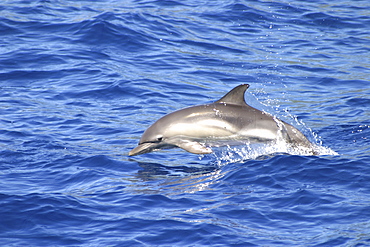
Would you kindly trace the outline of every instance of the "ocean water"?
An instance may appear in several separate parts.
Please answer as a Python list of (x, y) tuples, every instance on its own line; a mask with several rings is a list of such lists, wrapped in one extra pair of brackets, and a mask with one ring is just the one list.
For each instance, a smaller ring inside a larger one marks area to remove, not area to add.
[[(368, 0), (348, 1), (341, 0), (287, 1), (220, 1), (184, 0), (134, 1), (2, 0), (0, 6), (0, 243), (4, 246), (304, 246), (370, 246), (370, 4)], [(194, 155), (177, 148), (129, 158), (128, 152), (137, 145), (143, 131), (161, 116), (178, 109), (217, 100), (234, 87), (243, 83), (251, 84), (245, 96), (247, 103), (294, 125), (321, 149), (320, 155), (310, 156), (298, 153), (274, 152), (268, 149), (228, 148), (211, 155)]]

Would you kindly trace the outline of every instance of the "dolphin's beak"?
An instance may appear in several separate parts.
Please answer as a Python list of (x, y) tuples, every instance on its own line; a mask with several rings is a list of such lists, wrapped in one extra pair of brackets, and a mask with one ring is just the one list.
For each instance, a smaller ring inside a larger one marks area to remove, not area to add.
[(143, 143), (141, 144), (140, 144), (129, 152), (129, 156), (133, 156), (148, 153), (150, 152), (158, 146), (158, 143)]

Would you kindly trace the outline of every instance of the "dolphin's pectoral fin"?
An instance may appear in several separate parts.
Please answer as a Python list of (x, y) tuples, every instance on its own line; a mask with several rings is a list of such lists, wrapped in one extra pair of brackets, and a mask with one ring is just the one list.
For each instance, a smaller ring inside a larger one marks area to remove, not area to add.
[(208, 154), (213, 152), (211, 148), (208, 148), (204, 146), (198, 142), (192, 141), (186, 141), (177, 144), (178, 147), (183, 149), (191, 153), (198, 154)]

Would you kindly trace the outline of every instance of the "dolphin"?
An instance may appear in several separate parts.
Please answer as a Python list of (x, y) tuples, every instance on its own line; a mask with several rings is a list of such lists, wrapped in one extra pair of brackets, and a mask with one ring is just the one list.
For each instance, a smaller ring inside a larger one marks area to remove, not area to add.
[(235, 145), (250, 143), (267, 143), (282, 140), (294, 147), (303, 147), (313, 151), (313, 146), (305, 136), (297, 129), (291, 125), (275, 117), (268, 113), (261, 111), (250, 106), (245, 102), (244, 97), (245, 91), (249, 88), (249, 84), (242, 84), (233, 89), (220, 99), (213, 103), (190, 107), (179, 110), (166, 115), (159, 119), (144, 132), (137, 146), (129, 152), (129, 156), (133, 156), (147, 153), (158, 150), (177, 147), (195, 154), (208, 154), (213, 152), (212, 147), (216, 146)]

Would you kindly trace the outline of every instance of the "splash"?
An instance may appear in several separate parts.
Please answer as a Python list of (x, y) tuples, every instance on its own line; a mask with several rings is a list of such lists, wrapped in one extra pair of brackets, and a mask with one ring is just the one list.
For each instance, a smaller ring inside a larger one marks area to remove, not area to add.
[(278, 141), (267, 143), (245, 143), (245, 145), (231, 146), (227, 146), (215, 148), (212, 154), (215, 158), (214, 164), (220, 166), (225, 165), (230, 163), (234, 163), (241, 162), (247, 160), (261, 160), (270, 158), (277, 155), (293, 155), (310, 156), (333, 155), (337, 155), (339, 154), (327, 147), (322, 146), (317, 144), (313, 144), (311, 149), (304, 146), (298, 146), (290, 144), (283, 140), (278, 140)]

